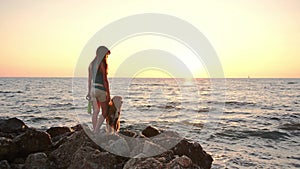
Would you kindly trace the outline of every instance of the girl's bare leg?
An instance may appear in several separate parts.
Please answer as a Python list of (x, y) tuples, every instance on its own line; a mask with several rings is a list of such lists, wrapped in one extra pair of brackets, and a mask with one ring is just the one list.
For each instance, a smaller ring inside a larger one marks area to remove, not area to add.
[(98, 106), (97, 99), (96, 99), (92, 102), (93, 106), (93, 112), (92, 119), (93, 129), (95, 130), (97, 122), (99, 111), (100, 113), (100, 107)]
[(100, 105), (102, 113), (98, 119), (96, 125), (94, 132), (94, 133), (98, 133), (103, 122), (106, 116), (107, 112), (106, 113), (108, 106), (107, 102), (100, 102)]

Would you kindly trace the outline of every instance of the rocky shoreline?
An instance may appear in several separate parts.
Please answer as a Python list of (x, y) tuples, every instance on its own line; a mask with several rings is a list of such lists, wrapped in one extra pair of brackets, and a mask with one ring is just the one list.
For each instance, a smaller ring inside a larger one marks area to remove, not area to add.
[[(83, 129), (81, 125), (77, 125), (73, 127), (52, 127), (45, 131), (40, 131), (36, 129), (28, 127), (24, 122), (16, 118), (9, 119), (0, 119), (0, 169), (51, 169), (55, 168), (60, 169), (127, 169), (145, 169), (149, 168), (154, 169), (207, 169), (211, 168), (213, 158), (204, 151), (199, 143), (188, 140), (184, 138), (179, 140), (177, 144), (172, 149), (167, 149), (162, 143), (161, 139), (167, 140), (178, 139), (174, 137), (175, 132), (162, 131), (153, 127), (149, 126), (139, 133), (134, 132), (126, 129), (121, 129), (120, 135), (103, 135), (100, 137), (107, 139), (109, 144), (100, 143), (96, 144), (87, 134)], [(124, 156), (117, 155), (111, 151), (106, 151), (113, 145), (119, 145), (119, 150)], [(128, 141), (128, 138), (142, 138), (146, 141), (137, 144)], [(164, 150), (160, 155), (151, 156), (151, 151), (156, 150)], [(163, 138), (153, 139), (148, 139), (163, 133)], [(135, 155), (134, 152), (142, 152)], [(130, 155), (136, 158), (129, 158)]]

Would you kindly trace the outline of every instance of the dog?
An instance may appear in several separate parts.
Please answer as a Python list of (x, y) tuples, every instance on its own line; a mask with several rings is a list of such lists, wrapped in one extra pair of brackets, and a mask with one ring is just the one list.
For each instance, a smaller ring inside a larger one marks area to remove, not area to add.
[(117, 133), (119, 131), (120, 125), (120, 114), (122, 103), (123, 103), (122, 98), (121, 96), (114, 96), (111, 100), (109, 104), (108, 103), (108, 107), (106, 119), (106, 132), (109, 133)]

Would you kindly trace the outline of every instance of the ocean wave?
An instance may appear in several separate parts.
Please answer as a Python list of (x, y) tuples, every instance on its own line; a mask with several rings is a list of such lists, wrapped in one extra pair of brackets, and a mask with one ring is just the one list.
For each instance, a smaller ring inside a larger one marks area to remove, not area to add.
[(227, 101), (226, 100), (225, 105), (230, 105), (245, 106), (256, 106), (256, 104), (252, 102), (246, 102), (232, 101)]
[(278, 131), (259, 130), (244, 130), (240, 131), (232, 130), (225, 130), (222, 132), (220, 132), (216, 134), (217, 136), (222, 137), (226, 137), (232, 140), (241, 139), (246, 139), (250, 137), (256, 137), (265, 139), (276, 140), (282, 141), (287, 139), (290, 135), (289, 134)]
[(210, 110), (210, 108), (200, 108), (197, 112), (201, 113), (204, 112), (209, 112)]
[(287, 82), (287, 84), (297, 84), (297, 82), (296, 82), (290, 81), (292, 82)]
[(45, 121), (52, 120), (50, 118), (44, 117), (34, 117), (30, 119), (30, 121), (35, 123), (36, 122)]
[(69, 107), (74, 105), (71, 103), (54, 103), (56, 104), (51, 104), (50, 107), (66, 107), (64, 106)]
[(23, 93), (22, 91), (0, 91), (0, 94), (15, 94), (18, 93), (16, 94)]
[(195, 127), (199, 128), (203, 128), (204, 127), (204, 123), (196, 122), (191, 122), (184, 120), (186, 121), (181, 121), (181, 123), (186, 125)]
[(45, 99), (54, 100), (58, 100), (62, 98), (56, 97), (49, 97)]
[(234, 114), (245, 115), (249, 115), (252, 113), (248, 112), (239, 112), (235, 111), (237, 112), (233, 111), (226, 111), (222, 113), (227, 114)]
[(295, 130), (299, 130), (300, 132), (300, 123), (288, 123), (284, 124), (280, 126), (279, 125), (279, 129), (291, 131)]

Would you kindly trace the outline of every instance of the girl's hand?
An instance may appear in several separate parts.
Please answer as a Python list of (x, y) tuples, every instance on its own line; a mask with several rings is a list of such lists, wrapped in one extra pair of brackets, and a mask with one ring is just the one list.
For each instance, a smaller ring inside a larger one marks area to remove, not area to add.
[(90, 93), (88, 93), (86, 97), (86, 100), (90, 100), (91, 96), (90, 98)]

